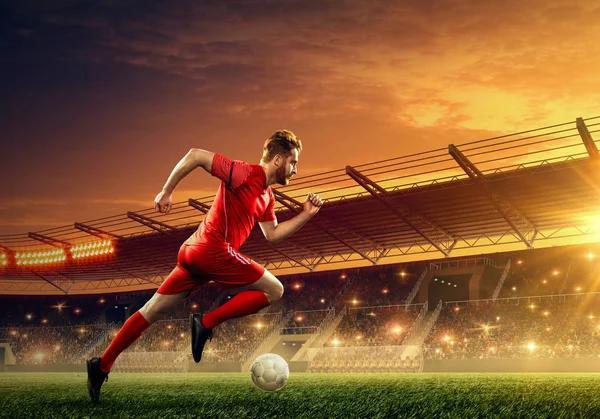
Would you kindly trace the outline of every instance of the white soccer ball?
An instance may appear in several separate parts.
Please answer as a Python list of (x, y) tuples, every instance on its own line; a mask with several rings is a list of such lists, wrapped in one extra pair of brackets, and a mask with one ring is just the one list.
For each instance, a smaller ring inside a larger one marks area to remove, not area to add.
[(281, 356), (270, 353), (259, 356), (253, 363), (250, 370), (253, 383), (259, 388), (265, 391), (273, 392), (279, 390), (285, 386), (289, 377), (289, 368), (287, 363)]

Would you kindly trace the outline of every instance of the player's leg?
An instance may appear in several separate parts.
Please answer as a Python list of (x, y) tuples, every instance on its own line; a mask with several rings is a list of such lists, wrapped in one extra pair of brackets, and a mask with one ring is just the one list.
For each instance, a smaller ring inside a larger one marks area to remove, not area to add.
[(265, 269), (262, 277), (255, 282), (237, 287), (228, 291), (235, 294), (229, 301), (212, 311), (205, 314), (202, 318), (202, 323), (206, 328), (211, 329), (226, 320), (256, 313), (262, 309), (277, 302), (283, 296), (284, 288), (280, 281), (271, 273)]
[(139, 338), (146, 329), (163, 315), (179, 304), (196, 289), (200, 288), (205, 282), (197, 280), (190, 272), (178, 263), (171, 273), (154, 295), (145, 305), (142, 309), (135, 313), (126, 321), (102, 356), (87, 360), (88, 380), (88, 389), (91, 399), (95, 402), (99, 401), (101, 385), (108, 380), (108, 375), (117, 357), (134, 342)]

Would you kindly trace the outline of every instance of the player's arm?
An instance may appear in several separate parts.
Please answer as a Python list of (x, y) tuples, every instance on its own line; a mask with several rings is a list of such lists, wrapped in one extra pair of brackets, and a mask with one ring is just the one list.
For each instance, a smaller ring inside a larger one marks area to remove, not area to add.
[(272, 243), (276, 243), (288, 237), (297, 231), (313, 217), (319, 210), (322, 205), (321, 199), (316, 194), (309, 193), (304, 203), (304, 207), (303, 211), (291, 219), (278, 224), (277, 220), (265, 221), (259, 223), (261, 229), (266, 239)]
[(198, 167), (204, 168), (207, 172), (211, 173), (211, 169), (215, 153), (201, 149), (192, 148), (177, 164), (171, 173), (162, 190), (155, 199), (155, 209), (161, 212), (168, 213), (172, 206), (172, 200), (171, 195), (175, 188), (181, 180)]

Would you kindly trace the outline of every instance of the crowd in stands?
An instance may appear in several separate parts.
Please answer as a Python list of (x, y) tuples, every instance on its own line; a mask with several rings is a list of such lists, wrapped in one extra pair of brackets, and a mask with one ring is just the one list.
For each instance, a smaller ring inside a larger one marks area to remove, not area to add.
[(350, 308), (336, 329), (333, 338), (324, 346), (374, 346), (401, 345), (422, 307), (421, 305), (412, 305), (406, 310), (404, 304), (394, 306), (380, 306), (358, 309)]
[(335, 347), (325, 348), (317, 351), (309, 362), (308, 368), (307, 372), (418, 372), (422, 371), (424, 362), (422, 354), (418, 351), (404, 351), (397, 346), (359, 347)]
[(105, 335), (108, 330), (108, 326), (102, 325), (87, 325), (83, 326), (51, 327), (16, 327), (0, 328), (0, 339), (8, 341), (18, 364), (62, 364), (75, 362), (77, 356), (81, 354), (89, 344), (99, 337)]
[(596, 295), (539, 298), (530, 300), (516, 299), (494, 302), (471, 303), (466, 305), (446, 304), (425, 342), (424, 349), (425, 357), (431, 359), (478, 359), (499, 358), (503, 359), (536, 358), (565, 358), (600, 357), (600, 311), (597, 307), (600, 300)]
[(566, 294), (588, 293), (600, 291), (600, 246), (593, 244), (579, 245), (547, 248), (515, 252), (501, 255), (502, 264), (509, 259), (511, 260), (511, 267), (498, 298)]

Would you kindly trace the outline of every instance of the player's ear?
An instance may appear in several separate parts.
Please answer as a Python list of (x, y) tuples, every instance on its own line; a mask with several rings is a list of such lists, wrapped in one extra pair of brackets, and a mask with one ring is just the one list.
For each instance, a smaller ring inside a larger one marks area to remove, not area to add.
[(280, 154), (276, 154), (273, 159), (275, 166), (280, 166), (282, 162), (282, 158)]

